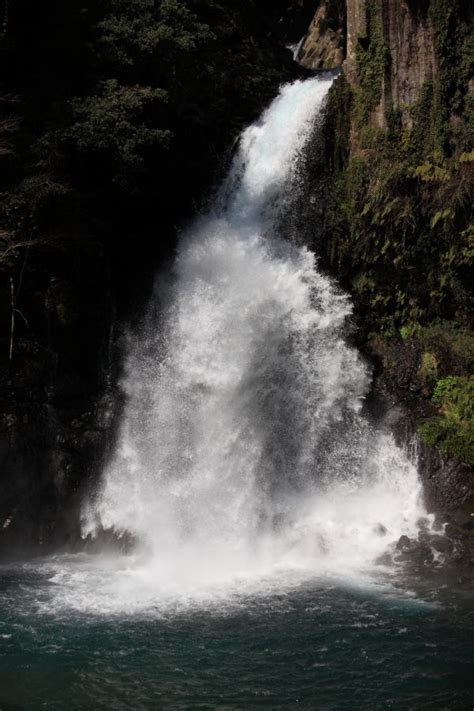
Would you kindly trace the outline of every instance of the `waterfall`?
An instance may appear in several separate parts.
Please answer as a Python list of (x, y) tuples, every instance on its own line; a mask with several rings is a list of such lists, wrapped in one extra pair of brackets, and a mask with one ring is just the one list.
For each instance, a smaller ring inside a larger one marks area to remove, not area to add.
[(297, 162), (321, 112), (332, 79), (314, 78), (285, 85), (261, 118), (243, 132), (231, 169), (208, 214), (197, 219), (182, 236), (171, 275), (159, 276), (143, 329), (128, 349), (123, 384), (126, 402), (116, 450), (104, 473), (100, 487), (84, 508), (84, 537), (106, 528), (133, 537), (157, 585), (220, 581), (233, 576), (262, 575), (277, 569), (304, 569), (313, 574), (332, 566), (341, 571), (369, 566), (389, 543), (405, 533), (412, 536), (421, 513), (420, 486), (416, 469), (386, 431), (373, 429), (360, 411), (370, 383), (368, 368), (346, 340), (351, 301), (318, 267), (315, 255), (279, 229), (279, 218), (287, 196), (298, 181)]
[(302, 48), (306, 39), (307, 35), (305, 33), (297, 43), (293, 43), (286, 45), (286, 48), (292, 52), (293, 58), (294, 61), (298, 61), (299, 55)]

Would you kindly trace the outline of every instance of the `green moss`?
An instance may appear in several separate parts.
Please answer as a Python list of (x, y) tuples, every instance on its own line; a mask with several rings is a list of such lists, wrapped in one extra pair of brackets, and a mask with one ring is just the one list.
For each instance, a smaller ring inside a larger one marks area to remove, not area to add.
[(455, 458), (467, 465), (474, 466), (474, 377), (460, 377), (450, 376), (443, 379), (438, 380), (434, 389), (433, 402), (437, 406), (439, 414), (420, 425), (419, 430), (422, 441), (428, 444), (437, 446), (445, 455)]
[[(383, 132), (371, 125), (371, 116), (380, 102), (383, 83), (390, 61), (384, 39), (379, 2), (367, 0), (367, 36), (358, 38), (356, 49), (357, 86), (345, 90), (344, 101), (334, 102), (329, 106), (328, 123), (331, 127), (338, 126), (337, 143), (345, 146), (346, 162), (332, 163), (336, 170), (330, 184), (329, 197), (327, 255), (329, 263), (341, 282), (353, 293), (360, 319), (367, 331), (399, 343), (401, 349), (415, 349), (418, 355), (414, 370), (416, 397), (420, 400), (431, 398), (436, 383), (449, 377), (464, 378), (471, 374), (474, 363), (474, 335), (470, 329), (473, 302), (471, 279), (474, 256), (474, 220), (472, 215), (474, 122), (474, 96), (468, 92), (468, 80), (472, 73), (472, 37), (468, 27), (468, 3), (461, 0), (426, 0), (422, 9), (417, 2), (409, 6), (420, 22), (430, 22), (434, 30), (437, 72), (431, 81), (425, 82), (415, 104), (386, 110), (387, 131)], [(438, 442), (445, 453), (464, 461), (470, 460), (468, 443), (473, 426), (447, 416), (447, 402), (432, 404), (440, 411), (423, 426), (424, 436)], [(349, 112), (349, 119), (340, 117), (341, 112)]]
[(403, 326), (402, 326), (399, 331), (402, 340), (408, 340), (408, 339), (413, 337), (416, 332), (416, 324), (408, 324)]
[(471, 28), (469, 10), (466, 3), (461, 0), (430, 0), (429, 18), (435, 32), (435, 49), (437, 57), (442, 97), (444, 104), (441, 109), (447, 113), (451, 112), (462, 113), (465, 105), (465, 98), (467, 85), (473, 71), (473, 40)]
[(356, 90), (355, 105), (357, 119), (360, 124), (367, 120), (380, 101), (382, 89), (382, 84), (386, 69), (390, 60), (390, 54), (383, 35), (383, 31), (380, 8), (376, 0), (367, 0), (366, 8), (367, 16), (367, 38), (359, 38), (356, 48), (356, 63), (359, 85)]
[(334, 82), (329, 92), (326, 108), (326, 120), (323, 127), (327, 164), (336, 175), (346, 168), (350, 147), (350, 124), (352, 112), (352, 90), (342, 73)]
[(418, 326), (415, 332), (416, 337), (425, 351), (433, 353), (440, 365), (441, 373), (453, 373), (457, 375), (469, 374), (474, 369), (474, 334), (469, 328), (461, 328), (455, 324), (442, 321), (423, 328)]
[[(362, 306), (370, 311), (370, 330), (390, 320), (395, 330), (409, 323), (425, 324), (436, 319), (468, 321), (471, 300), (469, 274), (474, 258), (474, 237), (471, 194), (474, 187), (474, 175), (469, 151), (463, 150), (447, 158), (437, 147), (436, 130), (429, 136), (428, 128), (417, 121), (422, 112), (418, 106), (413, 115), (413, 130), (399, 128), (397, 138), (395, 125), (391, 137), (379, 137), (380, 131), (369, 126), (360, 131), (358, 146), (365, 150), (353, 156), (334, 182), (333, 230), (331, 236), (331, 263), (337, 267), (339, 278), (354, 286), (357, 275), (357, 293), (363, 297)], [(371, 293), (359, 287), (370, 273)], [(423, 278), (419, 278), (422, 264)]]
[(419, 373), (420, 378), (428, 384), (433, 384), (436, 380), (438, 376), (438, 362), (436, 357), (433, 353), (425, 352), (422, 356), (422, 360), (421, 367)]
[(383, 130), (373, 126), (368, 125), (361, 128), (359, 136), (360, 144), (361, 149), (375, 149), (381, 147), (386, 139), (386, 134)]
[(437, 447), (444, 455), (455, 459), (468, 466), (474, 466), (474, 427), (471, 423), (462, 428), (458, 428), (453, 425), (443, 417), (435, 417), (422, 424), (419, 428), (419, 434), (422, 441), (426, 444)]
[(433, 154), (436, 151), (442, 150), (443, 138), (443, 121), (440, 112), (440, 87), (438, 82), (426, 81), (422, 87), (418, 101), (409, 109), (409, 114), (411, 118), (413, 127), (409, 139), (409, 154), (416, 160), (420, 160), (424, 156)]

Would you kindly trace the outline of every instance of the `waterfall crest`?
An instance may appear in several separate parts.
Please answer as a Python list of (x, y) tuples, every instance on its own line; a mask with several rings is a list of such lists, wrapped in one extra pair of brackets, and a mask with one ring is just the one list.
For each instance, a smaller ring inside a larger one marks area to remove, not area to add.
[(106, 468), (100, 488), (84, 508), (84, 536), (105, 528), (134, 535), (159, 584), (222, 580), (230, 576), (265, 574), (278, 567), (308, 569), (315, 574), (328, 565), (344, 569), (369, 565), (390, 541), (405, 533), (412, 534), (421, 511), (418, 472), (386, 432), (374, 430), (359, 412), (370, 381), (367, 368), (345, 338), (351, 309), (350, 299), (319, 271), (315, 257), (307, 248), (295, 246), (291, 235), (278, 234), (278, 215), (286, 194), (298, 178), (295, 167), (324, 102), (332, 80), (315, 78), (286, 85), (260, 119), (244, 131), (230, 171), (209, 214), (196, 220), (181, 238), (171, 280), (158, 279), (143, 331), (130, 348), (123, 385), (127, 399), (116, 451)]

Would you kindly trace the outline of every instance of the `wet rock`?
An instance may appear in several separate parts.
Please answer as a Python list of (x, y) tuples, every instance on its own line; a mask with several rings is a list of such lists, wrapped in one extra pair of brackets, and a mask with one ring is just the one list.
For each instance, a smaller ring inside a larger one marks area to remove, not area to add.
[(415, 541), (410, 541), (410, 547), (405, 547), (401, 549), (396, 558), (397, 562), (401, 562), (418, 568), (429, 566), (434, 560), (434, 556), (430, 546), (424, 543), (419, 543)]
[(334, 11), (333, 2), (325, 0), (318, 8), (297, 57), (301, 65), (309, 69), (333, 69), (341, 66), (344, 59), (344, 32), (338, 13)]
[(430, 522), (428, 518), (426, 517), (422, 517), (417, 520), (417, 524), (420, 529), (423, 530), (428, 530), (430, 526)]
[(395, 547), (399, 550), (403, 550), (411, 547), (412, 546), (412, 542), (407, 535), (402, 535), (399, 539)]
[(445, 513), (436, 513), (432, 528), (435, 531), (444, 531), (446, 524), (449, 522), (450, 518), (449, 514)]
[(430, 537), (429, 543), (434, 550), (446, 556), (450, 555), (453, 551), (453, 543), (448, 537), (439, 535), (434, 535)]
[(455, 512), (452, 517), (452, 520), (456, 525), (465, 530), (474, 530), (474, 516), (461, 510)]
[[(387, 109), (400, 108), (404, 113), (404, 120), (411, 122), (407, 108), (418, 100), (423, 86), (428, 81), (433, 81), (437, 71), (435, 56), (435, 31), (429, 19), (413, 9), (406, 2), (399, 0), (384, 0), (383, 4), (377, 2), (379, 17), (378, 21), (382, 29), (384, 44), (390, 55), (390, 62), (384, 78), (384, 90), (379, 104), (372, 118), (380, 128), (387, 128)], [(367, 42), (370, 30), (366, 0), (347, 0), (347, 38), (346, 59), (343, 66), (349, 82), (356, 85), (359, 80), (357, 55), (360, 46)]]
[(465, 558), (466, 552), (465, 547), (461, 541), (455, 541), (454, 548), (451, 556), (451, 560), (455, 562), (463, 562)]

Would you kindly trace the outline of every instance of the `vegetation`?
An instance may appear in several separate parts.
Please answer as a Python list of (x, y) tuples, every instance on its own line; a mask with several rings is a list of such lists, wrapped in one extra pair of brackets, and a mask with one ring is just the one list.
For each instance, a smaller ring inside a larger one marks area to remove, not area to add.
[(419, 430), (422, 440), (428, 444), (438, 446), (446, 455), (457, 459), (466, 465), (474, 466), (474, 376), (468, 377), (450, 377), (437, 381), (433, 396), (433, 402), (438, 406), (439, 414), (429, 419), (420, 425)]
[[(472, 271), (474, 256), (474, 224), (472, 206), (474, 179), (474, 98), (467, 85), (473, 72), (473, 39), (467, 3), (462, 1), (430, 0), (412, 10), (434, 26), (437, 73), (433, 81), (425, 82), (416, 104), (388, 110), (384, 129), (373, 113), (380, 101), (383, 81), (390, 60), (384, 40), (378, 3), (367, 2), (367, 36), (359, 38), (356, 51), (358, 85), (350, 86), (342, 76), (335, 84), (328, 107), (329, 164), (335, 175), (328, 181), (332, 205), (326, 229), (327, 264), (354, 295), (359, 316), (375, 352), (381, 356), (393, 393), (398, 388), (418, 414), (424, 441), (438, 445), (443, 453), (471, 465), (474, 454), (472, 435)], [(438, 383), (449, 382), (453, 386), (441, 397)], [(426, 419), (426, 409), (435, 413)]]
[(375, 109), (381, 98), (382, 84), (385, 73), (390, 57), (389, 51), (384, 40), (380, 7), (376, 0), (367, 0), (366, 8), (367, 16), (367, 36), (360, 37), (356, 47), (356, 58), (358, 82), (359, 86), (355, 88), (355, 113), (355, 119), (359, 126), (369, 119), (371, 112)]
[[(259, 48), (248, 29), (266, 33), (265, 19), (258, 16), (251, 0), (241, 3), (207, 0), (130, 0), (96, 0), (85, 9), (77, 1), (30, 19), (36, 32), (21, 43), (25, 23), (21, 1), (4, 38), (9, 59), (19, 69), (10, 75), (4, 99), (6, 117), (0, 127), (0, 146), (8, 144), (8, 161), (4, 161), (3, 203), (17, 202), (15, 217), (6, 210), (0, 216), (5, 233), (25, 239), (18, 224), (22, 219), (19, 200), (12, 196), (22, 192), (24, 180), (64, 185), (64, 195), (73, 189), (85, 213), (109, 217), (117, 201), (127, 201), (137, 190), (146, 190), (146, 199), (165, 209), (178, 204), (181, 209), (196, 193), (196, 185), (208, 184), (218, 158), (247, 117), (255, 112), (281, 78), (284, 61), (275, 61), (277, 52), (268, 41)], [(50, 211), (51, 229), (56, 228), (54, 211)], [(253, 25), (249, 29), (247, 15), (253, 16)], [(253, 71), (260, 64), (262, 72)]]
[[(3, 337), (0, 341), (0, 362), (10, 354), (11, 282), (24, 319), (17, 320), (15, 344), (23, 338), (44, 344), (52, 330), (45, 331), (44, 322), (51, 316), (46, 299), (51, 278), (76, 281), (79, 262), (84, 289), (82, 299), (95, 301), (97, 285), (89, 289), (86, 261), (96, 256), (121, 296), (120, 282), (126, 277), (133, 293), (135, 279), (143, 293), (143, 271), (149, 275), (175, 242), (175, 224), (186, 217), (212, 185), (216, 169), (244, 122), (251, 120), (291, 70), (290, 54), (281, 49), (272, 34), (284, 2), (278, 2), (264, 15), (254, 0), (190, 0), (94, 0), (85, 6), (77, 0), (40, 9), (19, 0), (8, 16), (2, 39), (7, 78), (0, 101), (3, 117), (0, 123), (0, 319)], [(125, 309), (131, 300), (124, 298)]]

